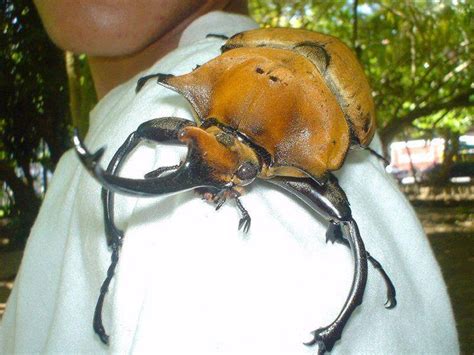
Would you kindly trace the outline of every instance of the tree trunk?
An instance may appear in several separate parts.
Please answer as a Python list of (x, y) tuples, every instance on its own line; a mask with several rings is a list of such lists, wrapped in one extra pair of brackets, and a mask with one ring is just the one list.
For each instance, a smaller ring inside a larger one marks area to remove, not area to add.
[(449, 183), (450, 175), (451, 170), (457, 156), (459, 148), (459, 138), (460, 136), (458, 132), (446, 131), (446, 134), (444, 136), (445, 142), (444, 153), (444, 157), (440, 172), (435, 178), (435, 183), (440, 185), (444, 185)]

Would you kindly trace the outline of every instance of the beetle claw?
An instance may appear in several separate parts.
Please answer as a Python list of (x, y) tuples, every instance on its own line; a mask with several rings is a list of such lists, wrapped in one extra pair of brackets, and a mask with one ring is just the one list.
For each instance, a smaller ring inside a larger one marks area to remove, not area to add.
[(238, 230), (242, 230), (244, 233), (248, 233), (251, 223), (251, 217), (247, 214), (248, 215), (244, 215), (239, 221)]
[(87, 169), (91, 172), (95, 171), (102, 156), (106, 148), (103, 147), (99, 149), (94, 153), (90, 153), (79, 136), (77, 130), (74, 130), (73, 140), (77, 154)]
[(380, 263), (372, 256), (371, 256), (369, 252), (366, 252), (367, 259), (372, 265), (376, 270), (378, 270), (384, 280), (387, 289), (386, 293), (387, 295), (387, 299), (384, 305), (386, 309), (390, 309), (394, 308), (397, 304), (396, 295), (396, 290), (390, 278)]
[(311, 332), (313, 339), (307, 342), (302, 343), (305, 345), (310, 346), (317, 345), (318, 349), (318, 355), (323, 355), (326, 351), (330, 351), (334, 345), (334, 343), (341, 337), (334, 336), (331, 332), (329, 327), (324, 327), (315, 330)]
[(342, 233), (340, 227), (336, 224), (331, 222), (326, 232), (326, 243), (331, 242), (333, 245), (336, 241), (340, 241), (343, 240)]
[(249, 231), (251, 223), (251, 218), (248, 212), (247, 211), (243, 206), (237, 196), (235, 198), (236, 204), (238, 208), (241, 212), (242, 213), (242, 217), (239, 221), (238, 230), (242, 230), (245, 234)]
[(388, 296), (388, 297), (384, 305), (386, 309), (390, 309), (394, 308), (397, 304), (396, 298), (393, 296)]
[(218, 210), (223, 206), (226, 201), (226, 198), (218, 196), (216, 202), (216, 206), (215, 210), (217, 211)]

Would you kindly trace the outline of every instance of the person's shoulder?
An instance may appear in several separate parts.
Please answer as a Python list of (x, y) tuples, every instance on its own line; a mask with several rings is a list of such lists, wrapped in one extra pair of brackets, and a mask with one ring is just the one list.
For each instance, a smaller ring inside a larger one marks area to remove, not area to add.
[(254, 20), (247, 16), (219, 11), (212, 11), (196, 19), (184, 30), (179, 42), (179, 47), (193, 44), (211, 35), (217, 35), (229, 38), (235, 34), (244, 31), (254, 29), (259, 27), (257, 23)]

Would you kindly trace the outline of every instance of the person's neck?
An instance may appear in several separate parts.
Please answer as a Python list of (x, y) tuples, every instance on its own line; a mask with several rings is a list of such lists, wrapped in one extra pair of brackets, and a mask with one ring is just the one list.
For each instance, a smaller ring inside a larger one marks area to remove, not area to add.
[(153, 65), (156, 61), (177, 47), (181, 35), (188, 25), (197, 18), (211, 11), (220, 10), (244, 14), (248, 14), (246, 8), (238, 1), (230, 1), (228, 4), (220, 7), (212, 6), (206, 4), (190, 16), (187, 17), (171, 30), (156, 40), (144, 49), (136, 53), (130, 55), (117, 57), (96, 57), (92, 56), (88, 57), (89, 64), (97, 95), (100, 100), (103, 97), (112, 89), (128, 80), (138, 73)]

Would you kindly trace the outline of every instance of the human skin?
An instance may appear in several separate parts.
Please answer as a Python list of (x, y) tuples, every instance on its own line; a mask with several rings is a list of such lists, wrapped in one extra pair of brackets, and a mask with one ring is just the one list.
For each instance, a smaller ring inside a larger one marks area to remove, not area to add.
[(183, 30), (195, 19), (210, 11), (217, 10), (247, 14), (247, 0), (34, 0), (46, 31), (55, 44), (64, 50), (87, 54), (97, 94), (100, 99), (112, 89), (150, 66), (167, 53), (176, 47)]

